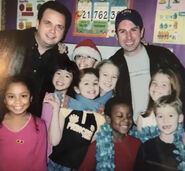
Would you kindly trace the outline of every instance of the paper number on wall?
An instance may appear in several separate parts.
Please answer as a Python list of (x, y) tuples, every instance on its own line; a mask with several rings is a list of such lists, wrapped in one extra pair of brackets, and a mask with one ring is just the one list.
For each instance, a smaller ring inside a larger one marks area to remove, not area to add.
[(108, 12), (106, 11), (99, 10), (101, 11), (95, 10), (94, 13), (94, 20), (107, 20), (108, 18)]
[(118, 13), (122, 10), (126, 8), (125, 6), (125, 8), (121, 7), (111, 7), (110, 19), (111, 21), (115, 20)]
[(91, 2), (85, 3), (80, 3), (79, 1), (78, 5), (78, 9), (80, 18), (80, 20), (90, 20), (91, 18), (91, 13), (92, 3)]
[(94, 3), (93, 19), (93, 20), (108, 21), (108, 15), (109, 3), (105, 2), (97, 2), (99, 3)]
[(84, 20), (89, 20), (91, 18), (91, 14), (90, 10), (83, 10), (82, 13), (81, 19)]

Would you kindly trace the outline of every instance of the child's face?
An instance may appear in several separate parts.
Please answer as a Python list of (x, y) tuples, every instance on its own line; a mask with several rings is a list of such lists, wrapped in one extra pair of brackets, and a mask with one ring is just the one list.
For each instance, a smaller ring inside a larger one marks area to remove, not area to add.
[(162, 106), (156, 109), (156, 121), (159, 129), (161, 133), (162, 134), (164, 135), (168, 135), (173, 134), (176, 130), (179, 122), (182, 122), (183, 118), (182, 120), (182, 114), (178, 114), (175, 108), (169, 105), (164, 105), (166, 106)]
[(166, 95), (170, 95), (171, 93), (171, 84), (170, 80), (167, 75), (160, 73), (159, 73), (155, 75), (152, 81), (149, 89), (150, 95), (153, 100), (154, 101), (155, 101), (161, 97)]
[(132, 114), (130, 110), (130, 107), (128, 105), (124, 104), (118, 104), (114, 106), (111, 113), (111, 118), (109, 118), (108, 122), (111, 126), (113, 130), (113, 132), (114, 140), (119, 139), (125, 136), (131, 127), (133, 122), (132, 121)]
[(75, 62), (77, 65), (80, 71), (81, 70), (86, 68), (90, 68), (95, 66), (94, 65), (96, 62), (97, 61), (93, 58), (89, 56), (83, 55), (76, 55), (75, 58)]
[(81, 79), (81, 80), (78, 87), (76, 87), (75, 91), (88, 99), (92, 99), (96, 98), (99, 94), (99, 81), (97, 77), (93, 74), (85, 74)]
[(53, 84), (55, 88), (58, 91), (62, 91), (60, 92), (66, 93), (71, 84), (71, 83), (73, 79), (73, 74), (65, 70), (60, 70), (56, 71), (53, 77)]
[(116, 85), (118, 78), (119, 72), (117, 67), (112, 64), (104, 64), (100, 69), (99, 74), (100, 74), (99, 78), (99, 82), (101, 94), (103, 94), (109, 91), (114, 89)]
[(30, 105), (31, 99), (30, 95), (30, 91), (28, 89), (24, 84), (20, 82), (21, 83), (12, 83), (9, 85), (5, 94), (5, 98), (4, 101), (7, 108), (10, 112), (10, 113), (15, 114), (24, 114)]

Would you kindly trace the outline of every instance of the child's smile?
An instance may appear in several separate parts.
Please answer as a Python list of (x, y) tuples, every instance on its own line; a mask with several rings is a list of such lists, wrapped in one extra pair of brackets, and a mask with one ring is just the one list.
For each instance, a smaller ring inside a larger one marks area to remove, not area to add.
[(118, 68), (112, 64), (109, 64), (107, 63), (103, 65), (100, 69), (99, 83), (100, 85), (101, 93), (107, 92), (115, 88), (117, 81), (119, 73)]
[(154, 101), (155, 101), (161, 97), (165, 95), (167, 95), (171, 94), (171, 84), (169, 79), (167, 75), (160, 73), (158, 73), (153, 79), (150, 86), (150, 95)]
[(156, 114), (156, 120), (159, 128), (161, 132), (161, 134), (166, 135), (173, 134), (175, 132), (179, 122), (179, 115), (176, 110), (172, 107), (168, 105), (164, 106), (162, 106), (158, 108), (157, 107)]
[(59, 69), (61, 70), (56, 71), (53, 77), (53, 80), (52, 81), (54, 86), (56, 90), (61, 91), (65, 93), (69, 87), (71, 83), (73, 78), (73, 74), (65, 70)]
[(128, 105), (124, 104), (118, 104), (114, 106), (111, 113), (110, 124), (113, 130), (113, 136), (115, 141), (119, 141), (123, 139), (131, 127), (132, 125), (132, 114)]
[(83, 96), (88, 99), (93, 99), (98, 96), (99, 92), (99, 85), (98, 78), (93, 74), (85, 74), (83, 78), (81, 80), (77, 89), (77, 93), (79, 93)]
[(30, 105), (31, 97), (30, 98), (30, 93), (26, 86), (20, 82), (21, 83), (17, 82), (19, 83), (11, 83), (8, 88), (6, 92), (4, 101), (7, 107), (11, 113), (16, 114), (23, 114), (27, 109)]

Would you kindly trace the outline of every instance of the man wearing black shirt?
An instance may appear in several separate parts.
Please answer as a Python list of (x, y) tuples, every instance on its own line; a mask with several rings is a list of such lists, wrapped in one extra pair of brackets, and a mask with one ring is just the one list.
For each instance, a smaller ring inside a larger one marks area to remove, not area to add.
[(25, 75), (33, 80), (35, 87), (35, 99), (33, 107), (32, 113), (40, 117), (41, 111), (40, 100), (40, 92), (43, 85), (44, 80), (52, 69), (58, 62), (58, 58), (62, 58), (62, 62), (69, 60), (67, 54), (59, 55), (58, 46), (57, 44), (64, 39), (66, 33), (71, 23), (71, 17), (70, 13), (67, 8), (58, 2), (54, 1), (48, 1), (41, 6), (38, 12), (38, 17), (36, 21), (36, 28), (32, 28), (23, 30), (8, 30), (0, 32), (0, 45), (1, 43), (0, 52), (0, 65), (3, 67), (0, 70), (0, 83), (3, 83), (6, 77), (10, 75), (21, 74)]

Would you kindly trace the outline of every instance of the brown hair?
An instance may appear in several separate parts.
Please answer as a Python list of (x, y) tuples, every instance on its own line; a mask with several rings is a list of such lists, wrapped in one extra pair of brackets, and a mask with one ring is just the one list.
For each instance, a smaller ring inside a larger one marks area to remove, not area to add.
[[(170, 81), (171, 85), (171, 91), (172, 89), (171, 93), (172, 91), (171, 95), (175, 97), (179, 97), (180, 93), (180, 86), (179, 81), (176, 75), (171, 69), (165, 68), (164, 69), (160, 69), (158, 70), (152, 75), (151, 80), (149, 86), (150, 87), (152, 82), (157, 74), (162, 74), (167, 75)], [(149, 101), (146, 112), (141, 116), (146, 117), (150, 116), (151, 113), (153, 109), (154, 102), (151, 97), (150, 95), (149, 100)]]
[(76, 82), (76, 85), (75, 86), (79, 87), (79, 84), (84, 76), (84, 75), (88, 74), (92, 74), (95, 75), (99, 80), (99, 73), (97, 69), (93, 68), (87, 68), (80, 70), (80, 73), (78, 78)]

